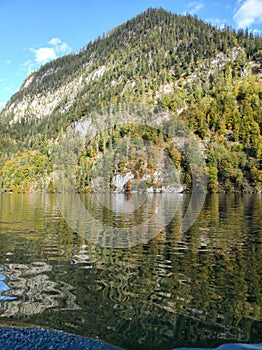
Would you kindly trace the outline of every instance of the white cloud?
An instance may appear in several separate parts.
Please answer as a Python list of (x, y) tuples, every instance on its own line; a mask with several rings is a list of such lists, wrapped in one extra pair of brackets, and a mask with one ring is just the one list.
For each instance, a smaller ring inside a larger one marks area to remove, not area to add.
[(41, 48), (34, 50), (36, 49), (31, 49), (31, 51), (35, 53), (35, 61), (40, 64), (43, 64), (49, 61), (57, 58), (57, 56), (55, 52), (54, 48), (44, 47), (46, 48)]
[(194, 2), (190, 2), (187, 6), (188, 10), (184, 12), (184, 14), (188, 13), (192, 15), (195, 14), (200, 11), (200, 9), (204, 7), (204, 3), (201, 1), (192, 1)]
[(36, 49), (30, 49), (35, 55), (35, 59), (36, 63), (41, 64), (43, 64), (51, 60), (55, 59), (64, 54), (68, 53), (70, 50), (70, 48), (67, 43), (62, 42), (61, 39), (57, 38), (53, 38), (48, 42), (49, 46), (50, 47), (43, 47)]
[(67, 43), (62, 42), (61, 39), (57, 38), (52, 38), (48, 43), (53, 46), (56, 53), (57, 54), (64, 54), (69, 52), (70, 50), (70, 48)]
[(63, 53), (68, 53), (70, 50), (70, 46), (69, 48), (68, 44), (64, 43), (62, 43), (59, 47), (60, 52)]
[(237, 2), (239, 6), (236, 10), (234, 14), (233, 18), (238, 28), (243, 28), (250, 27), (252, 24), (257, 23), (262, 23), (262, 0), (242, 0)]
[(70, 52), (71, 50), (67, 43), (61, 41), (63, 40), (60, 39), (55, 37), (55, 38), (50, 39), (46, 46), (44, 47), (36, 48), (38, 49), (31, 48), (30, 51), (34, 53), (34, 59), (27, 60), (27, 61), (20, 66), (20, 70), (27, 73), (27, 75), (39, 68), (39, 66)]
[(10, 86), (6, 86), (5, 89), (10, 92), (12, 92), (12, 88)]
[(51, 45), (55, 45), (53, 46), (60, 45), (62, 43), (61, 39), (57, 38), (52, 38), (48, 43)]
[(11, 64), (13, 63), (9, 60), (6, 60), (5, 63), (10, 65)]

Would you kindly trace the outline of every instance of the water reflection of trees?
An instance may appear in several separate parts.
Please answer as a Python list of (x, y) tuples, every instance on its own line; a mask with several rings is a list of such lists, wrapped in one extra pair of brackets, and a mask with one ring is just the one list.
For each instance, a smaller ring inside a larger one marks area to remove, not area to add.
[[(177, 212), (182, 196), (177, 194), (169, 194), (167, 193), (159, 195), (153, 194), (128, 194), (109, 194), (105, 195), (103, 200), (106, 201), (106, 196), (110, 197), (106, 205), (101, 205), (100, 200), (97, 200), (97, 194), (81, 196), (74, 194), (62, 194), (57, 196), (59, 206), (70, 227), (91, 243), (106, 247), (119, 248), (123, 248), (135, 246), (148, 243), (153, 237), (163, 230)], [(134, 205), (133, 211), (127, 204), (139, 196), (143, 196), (142, 205), (138, 199), (138, 206)], [(116, 206), (123, 210), (112, 211)]]
[[(35, 243), (28, 246), (29, 252), (25, 264), (18, 265), (17, 256), (9, 256), (10, 262), (6, 262), (4, 273), (8, 270), (7, 284), (13, 283), (11, 292), (18, 286), (17, 298), (20, 302), (21, 318), (27, 315), (21, 304), (27, 302), (29, 290), (36, 301), (41, 301), (46, 308), (43, 312), (26, 317), (27, 322), (60, 329), (93, 337), (97, 336), (106, 341), (128, 349), (169, 349), (176, 346), (216, 346), (226, 341), (261, 342), (262, 297), (261, 290), (261, 275), (262, 253), (260, 246), (262, 240), (261, 195), (213, 195), (208, 196), (204, 208), (195, 225), (186, 233), (181, 232), (180, 227), (186, 202), (183, 201), (173, 220), (147, 244), (124, 249), (113, 249), (100, 247), (89, 243), (84, 238), (74, 235), (62, 223), (61, 219), (56, 218), (55, 229), (50, 222), (48, 233), (41, 229), (44, 234), (28, 236)], [(31, 253), (32, 259), (38, 254), (42, 259), (49, 258), (51, 264), (35, 266), (29, 262)], [(12, 247), (11, 240), (6, 241), (4, 236), (0, 249), (3, 253)], [(10, 311), (12, 301), (8, 301), (5, 307)], [(103, 220), (114, 220), (107, 213)], [(48, 287), (51, 295), (45, 300)], [(32, 268), (38, 268), (41, 273), (36, 273)], [(17, 248), (21, 249), (17, 242), (13, 242)], [(15, 265), (21, 274), (17, 276)], [(38, 288), (35, 283), (45, 286)]]
[[(127, 331), (122, 340), (125, 345), (125, 337), (129, 333), (134, 335), (128, 338), (130, 348), (130, 342), (146, 342), (149, 347), (161, 348), (158, 340), (169, 343), (175, 342), (182, 345), (189, 344), (194, 345), (197, 341), (209, 346), (212, 339), (215, 346), (220, 340), (249, 341), (255, 334), (259, 334), (259, 326), (261, 318), (261, 251), (250, 245), (250, 238), (254, 233), (253, 229), (261, 219), (261, 198), (254, 202), (254, 198), (246, 196), (242, 199), (237, 196), (214, 196), (208, 197), (205, 208), (197, 223), (189, 232), (182, 234), (179, 230), (179, 221), (177, 217), (168, 225), (167, 229), (146, 246), (139, 246), (127, 251), (113, 252), (109, 249), (97, 249), (93, 252), (87, 252), (88, 258), (94, 261), (94, 267), (99, 273), (93, 282), (101, 292), (101, 298), (108, 303), (107, 310), (111, 309), (114, 317), (107, 317), (105, 323), (111, 331), (111, 337), (119, 337), (124, 327)], [(256, 240), (261, 242), (261, 229), (256, 234)], [(250, 217), (248, 221), (243, 220), (245, 216)], [(86, 264), (81, 260), (82, 267)]]

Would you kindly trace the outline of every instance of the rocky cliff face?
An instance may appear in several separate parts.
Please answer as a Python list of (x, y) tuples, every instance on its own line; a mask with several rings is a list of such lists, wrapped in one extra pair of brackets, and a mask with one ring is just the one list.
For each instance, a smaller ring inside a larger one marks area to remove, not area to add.
[[(59, 113), (62, 115), (71, 108), (73, 104), (78, 102), (78, 94), (82, 92), (83, 86), (87, 87), (95, 81), (101, 79), (107, 67), (103, 66), (93, 70), (90, 66), (92, 66), (84, 64), (80, 74), (72, 80), (62, 85), (55, 89), (47, 90), (42, 93), (32, 94), (26, 93), (26, 89), (32, 85), (37, 78), (36, 73), (32, 73), (26, 80), (19, 92), (22, 94), (22, 98), (20, 98), (14, 102), (9, 103), (3, 114), (7, 115), (11, 115), (14, 117), (9, 121), (10, 125), (23, 122), (30, 124), (37, 122), (48, 116), (52, 116), (53, 113)], [(52, 70), (43, 76), (46, 77), (52, 74)]]

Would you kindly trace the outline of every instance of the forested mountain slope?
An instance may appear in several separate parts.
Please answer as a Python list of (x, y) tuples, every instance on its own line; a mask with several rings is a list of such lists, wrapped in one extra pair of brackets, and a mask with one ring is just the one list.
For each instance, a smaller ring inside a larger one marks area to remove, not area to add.
[[(68, 126), (95, 109), (118, 103), (144, 103), (154, 105), (170, 111), (179, 116), (197, 136), (205, 148), (207, 172), (209, 179), (208, 190), (213, 191), (260, 191), (262, 183), (261, 157), (262, 153), (262, 104), (262, 38), (243, 31), (236, 32), (230, 28), (218, 29), (194, 17), (174, 15), (162, 9), (150, 9), (92, 42), (75, 54), (68, 55), (48, 63), (29, 76), (20, 89), (10, 100), (0, 116), (0, 187), (2, 191), (30, 191), (46, 189), (53, 190), (52, 185), (53, 159), (56, 149), (55, 145)], [(191, 183), (181, 151), (171, 147), (181, 172), (182, 181), (190, 191)], [(81, 157), (87, 171), (92, 165), (103, 150), (92, 144)], [(88, 176), (81, 175), (78, 191), (91, 190)], [(115, 130), (115, 138), (124, 137), (135, 130)], [(128, 172), (138, 168), (137, 164), (127, 164), (118, 171)], [(138, 161), (146, 163), (143, 157), (149, 159), (153, 155), (139, 154)], [(157, 143), (156, 136), (147, 134), (146, 139)], [(163, 142), (162, 147), (170, 150), (170, 139)], [(145, 131), (141, 133), (140, 141), (142, 149), (145, 139)], [(154, 165), (147, 161), (151, 165), (150, 172), (155, 172)], [(137, 177), (142, 175), (138, 170)]]

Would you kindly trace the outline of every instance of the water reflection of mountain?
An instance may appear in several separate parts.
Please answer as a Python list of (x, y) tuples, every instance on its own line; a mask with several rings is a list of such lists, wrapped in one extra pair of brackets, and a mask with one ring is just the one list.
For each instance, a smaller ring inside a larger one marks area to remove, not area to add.
[[(206, 249), (200, 249), (196, 254), (189, 249), (189, 245), (184, 247), (184, 252), (174, 257), (169, 249), (165, 250), (165, 245), (160, 242), (145, 247), (136, 247), (136, 252), (113, 252), (108, 249), (101, 249), (99, 254), (91, 250), (87, 246), (74, 256), (74, 263), (79, 267), (78, 276), (87, 283), (82, 283), (82, 291), (77, 295), (82, 309), (87, 309), (89, 304), (96, 305), (96, 313), (101, 320), (101, 333), (106, 334), (109, 329), (111, 334), (105, 339), (117, 339), (121, 346), (128, 349), (140, 349), (137, 343), (148, 344), (143, 349), (168, 349), (175, 345), (184, 346), (185, 342), (192, 345), (201, 342), (202, 346), (215, 346), (219, 343), (219, 339), (229, 339), (240, 342), (248, 340), (255, 336), (258, 343), (261, 324), (261, 307), (256, 308), (248, 296), (250, 285), (260, 285), (255, 276), (247, 279), (248, 274), (252, 273), (249, 269), (241, 277), (235, 274), (239, 263), (243, 263), (245, 259), (241, 250), (235, 252), (235, 256), (227, 258), (223, 253), (214, 254)], [(87, 277), (85, 271), (91, 269), (95, 269)], [(258, 263), (253, 267), (253, 272), (257, 271), (259, 267)], [(96, 297), (92, 298), (92, 292), (96, 292)], [(183, 259), (186, 254), (187, 260)]]
[(174, 193), (165, 193), (160, 195), (152, 194), (120, 194), (88, 195), (82, 196), (74, 194), (61, 194), (57, 195), (57, 201), (63, 215), (71, 228), (90, 243), (99, 245), (104, 247), (119, 248), (131, 247), (147, 243), (164, 229), (174, 217), (181, 214), (182, 204), (186, 199), (183, 195)]
[(50, 308), (55, 309), (59, 307), (61, 311), (61, 302), (62, 300), (64, 305), (63, 310), (76, 310), (80, 309), (77, 305), (75, 295), (71, 292), (75, 289), (70, 284), (62, 281), (55, 282), (51, 280), (48, 274), (52, 269), (51, 265), (41, 262), (29, 264), (9, 264), (4, 266), (4, 273), (8, 281), (8, 295), (12, 297), (12, 300), (8, 300), (8, 302), (3, 303), (2, 309), (0, 309), (0, 317), (7, 317), (14, 316), (18, 317), (27, 316), (41, 313)]
[[(4, 269), (1, 273), (6, 276), (5, 282), (11, 289), (3, 294), (16, 296), (16, 300), (4, 301), (1, 309), (1, 321), (7, 323), (45, 326), (91, 337), (97, 337), (109, 343), (131, 350), (164, 350), (182, 346), (214, 347), (227, 341), (261, 343), (262, 310), (261, 280), (262, 252), (260, 248), (262, 240), (262, 197), (258, 195), (216, 195), (208, 197), (196, 224), (187, 232), (181, 232), (180, 228), (186, 201), (182, 201), (173, 220), (168, 223), (163, 231), (153, 237), (149, 243), (123, 249), (115, 249), (98, 246), (71, 232), (72, 231), (57, 214), (55, 205), (50, 198), (50, 214), (46, 204), (42, 210), (37, 200), (33, 201), (30, 216), (30, 200), (13, 198), (12, 216), (19, 207), (19, 200), (22, 208), (16, 218), (18, 222), (24, 220), (24, 225), (13, 226), (14, 230), (1, 231), (0, 262)], [(115, 217), (102, 210), (96, 214), (111, 224), (114, 220), (121, 224), (121, 207), (117, 206), (119, 214)], [(1, 220), (6, 221), (8, 214), (6, 206)], [(171, 211), (172, 207), (167, 204), (166, 208)], [(11, 304), (18, 312), (14, 313)], [(41, 313), (32, 313), (38, 309)], [(164, 219), (163, 210), (160, 217)], [(43, 308), (37, 303), (43, 303)], [(42, 214), (42, 221), (38, 219)]]

